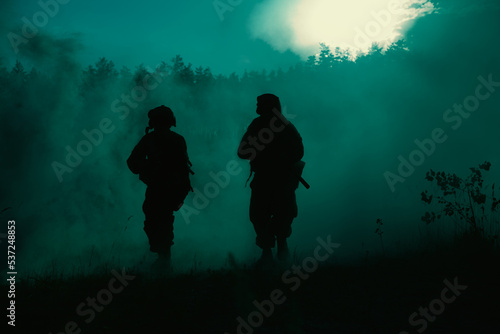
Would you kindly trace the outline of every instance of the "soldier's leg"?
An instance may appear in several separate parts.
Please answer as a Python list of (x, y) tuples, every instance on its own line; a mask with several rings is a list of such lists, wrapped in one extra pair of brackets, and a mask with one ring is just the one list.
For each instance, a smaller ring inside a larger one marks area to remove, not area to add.
[(173, 211), (166, 208), (162, 194), (154, 188), (148, 187), (146, 194), (146, 198), (143, 207), (146, 219), (145, 218), (144, 231), (148, 237), (151, 251), (160, 254), (169, 256), (170, 252), (170, 248), (173, 243), (173, 222), (174, 220)]
[(250, 219), (254, 227), (257, 236), (256, 241), (257, 246), (264, 250), (269, 250), (275, 246), (275, 237), (270, 227), (271, 214), (269, 204), (270, 203), (269, 192), (266, 192), (265, 189), (257, 189), (253, 188), (250, 203)]
[(297, 209), (296, 199), (294, 190), (289, 190), (280, 194), (280, 195), (276, 202), (276, 206), (274, 210), (274, 215), (271, 222), (272, 231), (277, 240), (278, 250), (278, 257), (282, 260), (286, 260), (289, 256), (289, 252), (287, 243), (287, 239), (291, 234), (292, 230), (291, 226), (294, 219), (297, 215), (298, 210)]
[(170, 251), (171, 247), (174, 243), (173, 240), (174, 236), (173, 231), (173, 227), (174, 217), (173, 212), (166, 211), (161, 213), (160, 218), (154, 225), (154, 232), (156, 235), (154, 238), (156, 252), (161, 256), (170, 258)]

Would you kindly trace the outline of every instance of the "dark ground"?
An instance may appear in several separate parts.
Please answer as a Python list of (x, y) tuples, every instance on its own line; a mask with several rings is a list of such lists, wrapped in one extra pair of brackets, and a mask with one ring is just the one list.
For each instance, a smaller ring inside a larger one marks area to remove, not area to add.
[[(275, 310), (260, 327), (249, 330), (242, 329), (239, 333), (307, 333), (336, 333), (340, 334), (389, 333), (399, 334), (402, 330), (412, 334), (422, 329), (422, 325), (410, 326), (409, 317), (421, 307), (429, 307), (432, 301), (440, 298), (447, 278), (452, 283), (456, 277), (459, 284), (468, 286), (455, 301), (446, 305), (444, 311), (429, 323), (425, 333), (498, 333), (500, 329), (500, 257), (497, 251), (488, 250), (474, 244), (458, 244), (445, 250), (415, 255), (402, 259), (381, 258), (363, 266), (354, 267), (333, 265), (322, 266), (305, 280), (296, 291), (291, 291), (292, 284), (282, 282), (282, 271), (264, 272), (242, 268), (156, 277), (146, 273), (136, 275), (129, 269), (127, 273), (136, 276), (121, 293), (114, 295), (111, 301), (88, 325), (84, 321), (89, 317), (76, 314), (76, 307), (90, 297), (96, 297), (99, 291), (106, 287), (113, 276), (110, 271), (98, 276), (68, 279), (48, 278), (29, 279), (17, 283), (17, 313), (15, 333), (79, 333), (78, 329), (83, 333), (238, 333), (238, 316), (248, 320), (248, 315), (256, 310), (253, 300), (261, 301), (270, 298), (270, 293), (276, 289), (282, 290), (287, 300), (282, 304), (274, 306)], [(78, 328), (64, 331), (68, 321), (75, 321)], [(449, 299), (454, 294), (448, 292)]]

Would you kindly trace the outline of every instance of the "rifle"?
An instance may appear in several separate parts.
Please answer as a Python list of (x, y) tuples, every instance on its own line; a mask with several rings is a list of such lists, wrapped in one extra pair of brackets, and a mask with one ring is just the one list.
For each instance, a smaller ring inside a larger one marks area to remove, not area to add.
[(188, 168), (189, 172), (191, 175), (195, 175), (194, 171), (191, 169), (192, 165), (193, 164), (189, 161), (191, 160), (188, 160)]
[(299, 161), (294, 164), (294, 165), (296, 173), (300, 183), (302, 183), (306, 189), (310, 189), (310, 185), (305, 181), (301, 175), (305, 166), (305, 162), (303, 161)]

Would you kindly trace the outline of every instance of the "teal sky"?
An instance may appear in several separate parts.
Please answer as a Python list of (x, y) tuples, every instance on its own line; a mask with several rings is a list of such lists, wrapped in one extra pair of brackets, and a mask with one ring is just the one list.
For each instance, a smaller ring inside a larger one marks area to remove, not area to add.
[[(326, 0), (245, 0), (223, 13), (223, 20), (219, 17), (212, 0), (195, 0), (173, 1), (145, 0), (138, 2), (124, 2), (88, 0), (69, 0), (68, 4), (61, 5), (57, 13), (39, 32), (55, 39), (72, 38), (80, 47), (72, 56), (80, 63), (86, 65), (94, 63), (101, 57), (109, 58), (119, 67), (124, 65), (133, 68), (142, 63), (152, 68), (162, 61), (168, 61), (178, 54), (195, 66), (209, 66), (214, 73), (229, 74), (233, 72), (241, 74), (244, 70), (285, 69), (319, 51), (319, 42), (324, 42), (332, 47), (353, 45), (360, 40), (358, 31), (367, 31), (376, 20), (373, 14), (388, 10), (391, 0), (330, 1)], [(450, 14), (455, 17), (466, 16), (475, 12), (486, 12), (499, 5), (490, 0), (479, 0), (474, 2), (462, 0), (453, 1), (407, 0), (403, 13), (391, 17), (387, 25), (371, 39), (385, 45), (397, 38), (407, 37), (408, 31), (421, 22), (420, 18), (426, 16), (437, 17), (440, 23), (438, 30), (430, 31), (428, 36), (430, 40), (455, 38), (460, 41), (464, 36), (455, 35), (446, 21)], [(30, 62), (22, 54), (15, 54), (8, 40), (8, 33), (21, 34), (22, 18), (26, 17), (32, 21), (33, 15), (41, 10), (38, 0), (2, 0), (0, 7), (0, 36), (4, 36), (0, 42), (0, 58), (10, 66), (17, 59)], [(57, 0), (43, 0), (49, 4)], [(228, 4), (228, 0), (220, 0), (219, 2)], [(403, 4), (405, 0), (396, 0)]]
[[(280, 66), (285, 68), (296, 63), (300, 58), (290, 52), (280, 53), (264, 42), (253, 38), (248, 32), (247, 20), (256, 1), (245, 1), (232, 12), (227, 12), (222, 22), (213, 6), (212, 1), (187, 0), (181, 1), (144, 0), (139, 2), (123, 2), (88, 0), (84, 1), (72, 0), (67, 5), (62, 5), (58, 14), (44, 27), (43, 31), (53, 35), (62, 37), (77, 34), (84, 49), (79, 53), (80, 62), (90, 64), (103, 56), (114, 61), (119, 66), (124, 65), (133, 67), (143, 63), (149, 66), (154, 66), (163, 60), (169, 60), (177, 54), (183, 55), (185, 61), (197, 66), (209, 66), (214, 73), (242, 72), (246, 69), (276, 68)], [(16, 32), (15, 27), (22, 24), (21, 19), (24, 15), (29, 18), (40, 9), (36, 1), (23, 0), (11, 5), (9, 19), (10, 31)], [(5, 50), (2, 46), (4, 57), (12, 61), (14, 55), (10, 47)]]

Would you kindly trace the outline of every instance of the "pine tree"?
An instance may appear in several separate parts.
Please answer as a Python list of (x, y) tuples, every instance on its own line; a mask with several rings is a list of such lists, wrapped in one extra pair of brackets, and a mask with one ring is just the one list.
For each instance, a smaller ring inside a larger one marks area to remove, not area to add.
[(332, 68), (334, 60), (334, 57), (331, 51), (329, 46), (324, 43), (320, 43), (320, 52), (318, 61), (318, 65), (322, 70), (326, 70)]
[(168, 67), (172, 72), (173, 77), (176, 82), (188, 85), (192, 85), (195, 80), (195, 76), (191, 64), (185, 65), (184, 61), (180, 55), (177, 55), (171, 60), (173, 64)]
[(20, 86), (26, 83), (28, 74), (25, 70), (23, 65), (22, 64), (19, 60), (16, 60), (16, 62), (12, 69), (10, 73), (11, 80), (16, 87)]
[(150, 73), (146, 67), (145, 68), (144, 64), (140, 64), (140, 65), (136, 67), (136, 70), (133, 76), (133, 81), (136, 86), (143, 86), (145, 77), (150, 74)]

